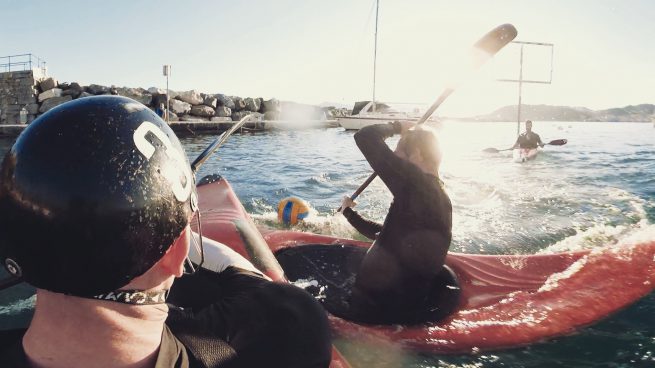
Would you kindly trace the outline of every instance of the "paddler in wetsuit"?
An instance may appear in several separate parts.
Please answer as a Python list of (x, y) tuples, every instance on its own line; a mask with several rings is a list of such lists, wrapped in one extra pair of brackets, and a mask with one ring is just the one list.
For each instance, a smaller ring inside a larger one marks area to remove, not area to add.
[(532, 126), (533, 124), (531, 120), (527, 120), (525, 123), (525, 132), (519, 135), (512, 149), (518, 148), (525, 149), (534, 149), (538, 147), (544, 147), (545, 144), (541, 141), (541, 139), (539, 135), (532, 131)]
[[(308, 293), (290, 284), (272, 282), (244, 258), (222, 244), (207, 240), (192, 248), (195, 238), (189, 223), (198, 212), (195, 180), (182, 146), (168, 125), (147, 107), (131, 99), (114, 96), (95, 96), (72, 101), (54, 108), (30, 124), (6, 156), (0, 169), (0, 260), (8, 272), (36, 288), (35, 312), (28, 329), (0, 331), (0, 367), (134, 368), (285, 367), (328, 368), (331, 352), (328, 322), (324, 310)], [(195, 273), (185, 271), (185, 259), (195, 264)]]
[[(354, 202), (346, 196), (342, 203), (343, 214), (357, 230), (374, 241), (360, 265), (351, 297), (350, 306), (355, 319), (372, 323), (392, 323), (415, 322), (431, 318), (426, 301), (437, 276), (442, 271), (452, 236), (452, 205), (438, 174), (441, 158), (438, 140), (432, 131), (418, 127), (412, 130), (413, 123), (397, 121), (391, 124), (372, 125), (359, 130), (354, 136), (357, 145), (371, 166), (392, 193), (393, 200), (383, 225), (366, 220), (353, 210)], [(402, 134), (396, 150), (392, 151), (384, 141), (395, 134)]]

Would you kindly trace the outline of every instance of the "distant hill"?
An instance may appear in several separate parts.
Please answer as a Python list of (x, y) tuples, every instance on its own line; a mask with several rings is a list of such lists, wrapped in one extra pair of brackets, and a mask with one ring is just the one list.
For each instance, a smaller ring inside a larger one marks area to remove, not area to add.
[[(651, 104), (642, 104), (638, 105), (631, 105), (620, 108), (614, 108), (603, 110), (593, 110), (583, 107), (556, 106), (548, 105), (522, 105), (521, 112), (522, 120), (553, 121), (586, 121), (609, 122), (651, 122), (651, 118), (655, 118), (655, 105)], [(500, 108), (489, 114), (476, 116), (466, 120), (499, 122), (500, 121), (515, 121), (517, 116), (517, 105), (511, 105)]]

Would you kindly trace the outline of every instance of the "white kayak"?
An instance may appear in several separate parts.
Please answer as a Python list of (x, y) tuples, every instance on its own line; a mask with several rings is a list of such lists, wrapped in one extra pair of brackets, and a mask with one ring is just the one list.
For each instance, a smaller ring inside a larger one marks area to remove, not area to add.
[(513, 150), (513, 161), (521, 163), (524, 162), (535, 159), (537, 156), (539, 152), (538, 148), (529, 149), (525, 148), (518, 148)]

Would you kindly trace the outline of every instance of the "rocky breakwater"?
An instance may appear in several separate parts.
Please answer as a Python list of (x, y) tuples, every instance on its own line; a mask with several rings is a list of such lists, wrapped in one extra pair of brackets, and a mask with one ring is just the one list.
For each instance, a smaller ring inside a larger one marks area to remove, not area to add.
[[(110, 86), (95, 84), (84, 86), (75, 82), (60, 82), (54, 78), (38, 75), (32, 70), (22, 72), (0, 73), (0, 124), (28, 124), (40, 115), (59, 105), (72, 100), (97, 95), (113, 94), (132, 98), (166, 117), (167, 90), (153, 87), (148, 89)], [(263, 121), (288, 120), (317, 120), (334, 119), (333, 109), (281, 101), (274, 99), (265, 100), (261, 98), (231, 96), (219, 93), (215, 94), (200, 93), (194, 90), (180, 92), (176, 91), (168, 91), (168, 120), (173, 124), (180, 122), (185, 131), (203, 126), (215, 132), (216, 125), (225, 129), (233, 121), (237, 121), (248, 115), (252, 115), (251, 119), (254, 128), (261, 128), (265, 126), (257, 123)]]
[[(197, 121), (228, 122), (237, 121), (250, 114), (252, 121), (258, 121), (266, 119), (276, 119), (280, 113), (280, 103), (275, 98), (266, 101), (262, 98), (244, 98), (236, 96), (230, 96), (223, 94), (212, 94), (200, 93), (194, 90), (180, 92), (169, 90), (169, 120), (173, 122), (178, 121), (192, 122)], [(117, 89), (117, 94), (133, 98), (154, 109), (161, 108), (165, 109), (166, 103), (166, 91), (154, 87), (147, 90), (139, 89)]]
[[(72, 100), (91, 96), (112, 94), (129, 97), (157, 111), (161, 109), (164, 113), (166, 104), (166, 91), (155, 87), (149, 89), (124, 87), (106, 86), (95, 84), (83, 86), (78, 83), (59, 82), (53, 78), (36, 79), (32, 72), (24, 72), (4, 73), (0, 79), (0, 119), (2, 124), (28, 124), (41, 114), (59, 105)], [(226, 122), (240, 119), (251, 113), (253, 121), (278, 119), (280, 112), (280, 102), (275, 99), (265, 100), (261, 98), (245, 98), (220, 94), (206, 94), (192, 90), (183, 92), (169, 91), (169, 121), (203, 121)]]

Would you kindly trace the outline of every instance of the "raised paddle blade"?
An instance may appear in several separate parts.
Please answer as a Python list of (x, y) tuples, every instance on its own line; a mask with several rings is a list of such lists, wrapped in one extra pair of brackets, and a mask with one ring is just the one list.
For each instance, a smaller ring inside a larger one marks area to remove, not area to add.
[(556, 139), (558, 140), (553, 140), (546, 144), (550, 145), (561, 146), (567, 144), (567, 139)]
[(474, 44), (474, 47), (485, 52), (491, 56), (495, 55), (496, 53), (514, 39), (517, 35), (517, 29), (511, 24), (503, 24), (490, 31)]

